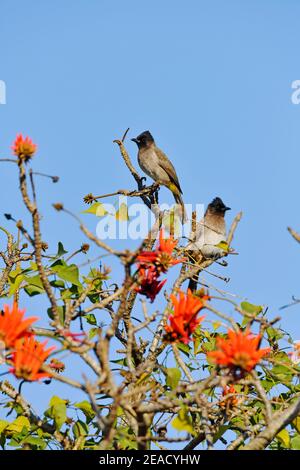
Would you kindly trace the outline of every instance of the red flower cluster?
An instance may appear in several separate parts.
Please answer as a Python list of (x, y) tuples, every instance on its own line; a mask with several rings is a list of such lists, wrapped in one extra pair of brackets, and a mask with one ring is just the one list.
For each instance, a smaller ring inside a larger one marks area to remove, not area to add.
[(19, 310), (17, 304), (15, 303), (10, 311), (9, 305), (4, 305), (4, 310), (2, 314), (0, 314), (0, 343), (2, 342), (7, 349), (13, 348), (16, 341), (21, 338), (32, 334), (29, 330), (30, 325), (39, 319), (36, 317), (30, 317), (26, 319), (22, 318), (24, 317), (25, 310)]
[(160, 291), (166, 282), (166, 279), (161, 281), (158, 279), (161, 273), (166, 273), (169, 268), (185, 260), (185, 258), (177, 259), (172, 256), (173, 251), (179, 241), (174, 239), (172, 236), (167, 239), (164, 238), (164, 231), (162, 228), (159, 235), (159, 242), (157, 248), (153, 251), (143, 251), (137, 256), (138, 272), (138, 286), (136, 286), (135, 290), (142, 295), (144, 295), (153, 302), (156, 296)]
[(50, 354), (55, 348), (53, 347), (46, 349), (46, 341), (42, 343), (38, 342), (29, 328), (38, 318), (36, 317), (31, 317), (24, 319), (25, 310), (20, 310), (15, 302), (11, 310), (8, 305), (4, 306), (4, 310), (0, 316), (0, 347), (3, 351), (8, 350), (8, 354), (5, 356), (5, 360), (11, 365), (10, 371), (18, 378), (22, 378), (28, 381), (34, 381), (46, 377), (50, 377), (50, 374), (41, 371), (43, 364)]
[(139, 276), (138, 281), (139, 285), (135, 288), (137, 292), (149, 298), (152, 303), (155, 300), (156, 296), (160, 291), (166, 282), (166, 279), (161, 281), (157, 280), (157, 273), (154, 267), (149, 267), (148, 269), (140, 268), (138, 272)]
[(193, 295), (190, 289), (186, 293), (179, 291), (178, 299), (173, 293), (170, 297), (174, 307), (174, 312), (168, 317), (169, 324), (165, 325), (165, 329), (166, 333), (165, 338), (168, 341), (175, 341), (182, 342), (186, 344), (191, 340), (191, 336), (200, 323), (205, 317), (197, 317), (198, 312), (205, 307), (205, 302), (211, 298), (207, 294), (200, 297)]
[(161, 228), (159, 236), (159, 243), (157, 247), (154, 251), (143, 251), (138, 255), (137, 260), (139, 267), (144, 268), (154, 267), (158, 276), (161, 272), (166, 273), (169, 268), (185, 260), (185, 258), (177, 259), (172, 256), (175, 247), (177, 246), (178, 240), (174, 240), (172, 236), (167, 239), (164, 236), (164, 230)]
[(18, 134), (11, 148), (15, 156), (16, 155), (19, 159), (19, 161), (25, 161), (25, 163), (29, 161), (33, 156), (37, 149), (37, 145), (33, 143), (31, 139), (29, 137), (23, 138), (22, 134)]
[(35, 381), (43, 378), (47, 378), (52, 375), (41, 370), (46, 360), (55, 347), (46, 348), (47, 341), (40, 343), (33, 336), (29, 336), (16, 341), (11, 357), (11, 361), (13, 366), (10, 370), (17, 378), (23, 379), (29, 381)]
[(236, 332), (232, 330), (228, 330), (228, 336), (226, 339), (219, 337), (217, 339), (217, 350), (209, 352), (207, 355), (212, 361), (221, 366), (233, 369), (234, 371), (238, 370), (249, 372), (259, 363), (261, 359), (269, 353), (270, 348), (265, 348), (259, 349), (260, 335), (254, 336), (248, 328), (245, 332), (241, 331)]

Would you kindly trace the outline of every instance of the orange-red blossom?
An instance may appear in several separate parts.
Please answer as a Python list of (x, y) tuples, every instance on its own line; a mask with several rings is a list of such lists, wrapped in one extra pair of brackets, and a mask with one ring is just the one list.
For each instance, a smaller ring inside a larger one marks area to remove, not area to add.
[(20, 159), (18, 160), (23, 160), (26, 162), (30, 160), (36, 151), (37, 149), (37, 145), (33, 143), (32, 139), (28, 137), (23, 138), (23, 134), (18, 134), (11, 148), (14, 154), (15, 155)]
[(207, 355), (210, 359), (218, 365), (249, 372), (259, 363), (261, 359), (269, 353), (270, 348), (265, 348), (259, 349), (259, 345), (261, 336), (252, 334), (249, 329), (242, 331), (235, 332), (235, 331), (228, 329), (228, 337), (224, 339), (225, 338), (217, 337), (217, 350), (209, 352)]
[(205, 307), (206, 300), (210, 300), (208, 294), (201, 297), (193, 295), (190, 289), (185, 293), (179, 290), (178, 299), (173, 293), (170, 297), (172, 303), (174, 307), (174, 312), (168, 317), (169, 324), (165, 325), (165, 332), (166, 330), (165, 340), (181, 342), (186, 344), (191, 340), (191, 336), (200, 323), (206, 317), (197, 317), (197, 315), (201, 309)]
[(170, 267), (180, 263), (186, 259), (184, 258), (177, 259), (172, 256), (173, 252), (178, 243), (178, 240), (175, 240), (171, 235), (168, 239), (164, 237), (164, 230), (161, 228), (159, 236), (159, 242), (157, 248), (153, 251), (142, 251), (137, 257), (137, 261), (140, 268), (146, 268), (150, 266), (154, 266), (156, 270), (158, 276), (161, 272), (166, 273)]
[[(51, 353), (56, 348), (52, 347), (46, 349), (47, 342), (40, 343), (35, 338), (33, 333), (29, 327), (39, 318), (35, 317), (24, 318), (25, 310), (19, 310), (17, 303), (14, 303), (12, 309), (7, 305), (4, 306), (3, 312), (0, 313), (0, 349), (8, 350), (8, 354), (4, 358), (11, 367), (9, 371), (13, 373), (17, 378), (21, 378), (28, 381), (33, 381), (52, 376), (42, 370), (42, 366)], [(59, 367), (56, 362), (56, 369)]]
[(152, 303), (166, 282), (166, 279), (161, 281), (157, 280), (157, 274), (155, 268), (149, 267), (148, 269), (140, 268), (139, 271), (139, 285), (135, 287), (136, 292), (140, 293), (140, 294), (145, 296), (150, 299)]
[(168, 238), (164, 238), (164, 230), (161, 228), (159, 236), (159, 242), (157, 248), (153, 251), (143, 251), (137, 256), (138, 272), (138, 278), (137, 280), (138, 284), (135, 288), (136, 291), (142, 295), (144, 295), (153, 302), (156, 296), (160, 291), (166, 282), (166, 280), (159, 280), (160, 273), (166, 273), (169, 268), (185, 260), (185, 258), (177, 259), (172, 256), (172, 253), (178, 242), (178, 240), (174, 240), (172, 236)]
[(0, 342), (4, 343), (5, 348), (9, 349), (13, 347), (16, 341), (22, 337), (31, 335), (29, 328), (38, 318), (36, 317), (31, 317), (24, 319), (25, 310), (20, 310), (15, 302), (12, 308), (5, 304), (2, 314), (0, 312)]
[(12, 367), (10, 370), (17, 378), (29, 381), (35, 381), (44, 378), (51, 377), (51, 374), (42, 370), (43, 365), (55, 347), (46, 348), (47, 341), (40, 343), (32, 336), (17, 340), (16, 340), (14, 351), (11, 356), (11, 361)]

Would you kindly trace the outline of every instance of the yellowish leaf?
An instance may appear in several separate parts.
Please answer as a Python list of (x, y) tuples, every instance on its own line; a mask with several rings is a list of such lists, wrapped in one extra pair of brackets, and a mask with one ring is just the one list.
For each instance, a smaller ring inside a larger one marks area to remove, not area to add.
[(116, 220), (121, 221), (127, 221), (129, 220), (128, 209), (127, 205), (125, 203), (121, 203), (119, 208), (116, 212), (115, 216)]
[(290, 448), (290, 436), (287, 430), (286, 429), (282, 429), (276, 436), (278, 440), (282, 443), (285, 448)]
[(175, 417), (171, 423), (174, 428), (179, 431), (184, 431), (191, 434), (194, 434), (194, 429), (193, 427), (191, 418), (186, 408), (187, 407), (182, 407), (178, 413), (178, 415), (176, 418)]
[(89, 208), (83, 211), (82, 212), (82, 213), (87, 214), (93, 214), (97, 216), (98, 217), (102, 217), (108, 213), (105, 208), (103, 204), (99, 202), (95, 202), (97, 203), (92, 204)]
[(24, 427), (28, 429), (29, 431), (30, 427), (30, 422), (28, 418), (24, 416), (19, 416), (7, 427), (6, 428), (6, 432), (19, 433), (21, 432)]
[(298, 417), (294, 419), (292, 423), (293, 427), (296, 429), (299, 434), (300, 434), (300, 417)]

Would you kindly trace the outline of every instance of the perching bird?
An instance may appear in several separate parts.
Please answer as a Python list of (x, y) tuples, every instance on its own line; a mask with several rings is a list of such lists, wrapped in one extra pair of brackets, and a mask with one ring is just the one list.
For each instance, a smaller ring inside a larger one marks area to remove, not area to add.
[(178, 178), (175, 169), (173, 165), (163, 151), (159, 149), (156, 145), (153, 137), (149, 131), (145, 131), (132, 140), (138, 145), (138, 162), (142, 170), (156, 182), (167, 187), (172, 192), (176, 202), (181, 206), (181, 214), (182, 222), (185, 222), (185, 213), (184, 204), (181, 196), (182, 192)]
[[(196, 260), (201, 256), (207, 259), (212, 259), (217, 258), (224, 253), (223, 249), (215, 245), (219, 245), (222, 241), (226, 241), (226, 229), (225, 214), (227, 210), (231, 210), (223, 202), (221, 198), (216, 197), (208, 206), (204, 215), (204, 218), (197, 223), (195, 233), (192, 241), (187, 245), (186, 250), (189, 253), (191, 261)], [(191, 279), (189, 286), (191, 290), (195, 290), (197, 284)]]

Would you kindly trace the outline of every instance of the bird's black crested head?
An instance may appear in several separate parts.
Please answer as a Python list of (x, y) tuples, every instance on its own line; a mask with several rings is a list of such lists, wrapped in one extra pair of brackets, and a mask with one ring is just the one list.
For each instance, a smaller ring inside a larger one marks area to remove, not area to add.
[(148, 146), (155, 142), (154, 141), (153, 137), (149, 131), (145, 131), (143, 132), (135, 138), (131, 139), (133, 141), (137, 144), (139, 148), (143, 148)]
[(231, 207), (227, 207), (223, 202), (221, 198), (217, 197), (213, 199), (213, 200), (208, 206), (208, 210), (211, 212), (221, 214), (225, 214), (226, 211), (231, 209), (229, 208)]

